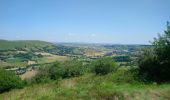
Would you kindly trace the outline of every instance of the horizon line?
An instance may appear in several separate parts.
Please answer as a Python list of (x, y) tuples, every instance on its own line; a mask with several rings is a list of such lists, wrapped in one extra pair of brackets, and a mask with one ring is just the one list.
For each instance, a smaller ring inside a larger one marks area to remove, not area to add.
[(56, 43), (70, 44), (96, 44), (109, 45), (153, 45), (150, 43), (115, 43), (101, 42), (73, 42), (69, 41), (71, 42), (63, 41), (49, 41), (45, 40), (33, 39), (0, 39), (0, 40), (9, 41), (42, 41), (47, 42), (54, 43), (58, 44)]

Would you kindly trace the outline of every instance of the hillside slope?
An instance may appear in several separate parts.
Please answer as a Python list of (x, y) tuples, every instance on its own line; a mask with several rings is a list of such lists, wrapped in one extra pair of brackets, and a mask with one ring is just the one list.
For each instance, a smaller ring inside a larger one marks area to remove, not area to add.
[(0, 40), (0, 50), (10, 50), (8, 49), (12, 50), (10, 49), (21, 48), (26, 48), (31, 49), (40, 48), (48, 46), (52, 46), (53, 44), (48, 42), (36, 40), (20, 40), (12, 41), (4, 40)]
[(54, 81), (46, 84), (38, 84), (32, 85), (23, 89), (19, 89), (13, 90), (12, 91), (1, 94), (0, 95), (0, 99), (5, 100), (169, 100), (170, 98), (169, 94), (170, 92), (170, 86), (169, 84), (159, 85), (155, 84), (151, 84), (133, 83), (134, 84), (128, 83), (118, 83), (116, 79), (115, 81), (116, 75), (116, 74), (112, 73), (114, 74), (109, 74), (105, 76), (98, 76), (91, 74), (87, 74), (83, 76), (58, 81)]

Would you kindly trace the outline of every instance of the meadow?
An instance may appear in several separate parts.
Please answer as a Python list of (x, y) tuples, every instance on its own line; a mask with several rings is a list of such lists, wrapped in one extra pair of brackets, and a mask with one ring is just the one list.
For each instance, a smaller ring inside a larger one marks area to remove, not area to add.
[(93, 74), (88, 74), (78, 77), (60, 80), (58, 81), (53, 81), (49, 83), (45, 84), (37, 84), (31, 85), (22, 89), (15, 89), (9, 92), (4, 93), (0, 95), (0, 99), (5, 100), (57, 100), (107, 100), (157, 100), (169, 100), (170, 98), (170, 85), (168, 84), (154, 84), (156, 83), (148, 84), (144, 84), (136, 82), (133, 82), (132, 79), (129, 79), (130, 76), (127, 75), (120, 72), (116, 72), (118, 73), (111, 73), (107, 75), (103, 76), (97, 76)]

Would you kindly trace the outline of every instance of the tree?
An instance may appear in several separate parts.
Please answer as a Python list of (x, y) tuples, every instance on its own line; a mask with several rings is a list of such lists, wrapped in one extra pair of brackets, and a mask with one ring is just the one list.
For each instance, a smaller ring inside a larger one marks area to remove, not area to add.
[(167, 31), (166, 29), (163, 35), (160, 35), (159, 33), (158, 38), (154, 38), (153, 44), (153, 48), (147, 49), (147, 50), (145, 49), (139, 58), (138, 62), (139, 68), (139, 73), (144, 79), (148, 81), (165, 82), (170, 81), (170, 29), (169, 22), (167, 22)]
[(170, 61), (170, 29), (169, 22), (167, 22), (167, 30), (164, 31), (165, 34), (161, 35), (159, 33), (158, 38), (154, 38), (154, 40), (153, 44), (155, 48), (154, 48), (159, 60), (163, 63), (169, 63)]

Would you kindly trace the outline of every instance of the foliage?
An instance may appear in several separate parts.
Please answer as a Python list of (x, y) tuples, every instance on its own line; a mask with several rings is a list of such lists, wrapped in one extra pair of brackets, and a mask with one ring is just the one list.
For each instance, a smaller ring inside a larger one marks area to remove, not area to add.
[(116, 60), (114, 61), (121, 62), (130, 62), (131, 61), (130, 56), (122, 55), (120, 56), (115, 56), (112, 58)]
[(168, 23), (167, 25), (167, 29), (163, 35), (159, 35), (158, 38), (155, 38), (153, 44), (153, 49), (148, 49), (144, 50), (140, 57), (138, 62), (139, 66), (139, 74), (147, 81), (148, 81), (165, 82), (170, 81), (170, 63), (170, 27)]
[(38, 72), (35, 77), (32, 78), (31, 82), (34, 83), (47, 83), (51, 81), (50, 76), (49, 69), (51, 65), (45, 65), (41, 66), (38, 70)]
[(137, 69), (133, 68), (129, 69), (120, 69), (115, 72), (111, 74), (111, 81), (115, 83), (120, 83), (124, 84), (125, 83), (129, 83), (134, 84), (135, 83), (139, 83), (140, 80), (139, 80), (137, 76), (137, 71), (138, 73)]
[(64, 69), (64, 73), (63, 78), (72, 77), (83, 75), (85, 69), (84, 68), (83, 63), (79, 61), (75, 61), (71, 60), (72, 61), (67, 61), (62, 64), (62, 66)]
[(169, 63), (170, 61), (170, 29), (169, 22), (167, 22), (167, 30), (165, 30), (163, 35), (160, 35), (159, 33), (158, 38), (154, 38), (154, 40), (153, 45), (156, 47), (154, 48), (159, 60), (163, 63)]
[(152, 81), (157, 79), (160, 73), (159, 74), (160, 69), (159, 69), (160, 67), (159, 62), (157, 60), (156, 55), (152, 52), (155, 52), (151, 49), (144, 49), (140, 57), (139, 58), (138, 62), (139, 66), (139, 73), (141, 76), (141, 78), (143, 78), (147, 81)]
[(84, 67), (82, 63), (83, 62), (76, 61), (72, 61), (72, 60), (70, 61), (66, 61), (60, 64), (61, 63), (57, 62), (53, 65), (51, 66), (49, 70), (50, 76), (50, 78), (55, 80), (56, 79), (65, 78), (79, 76), (83, 74), (84, 72)]
[[(168, 84), (162, 84), (160, 85), (156, 84), (152, 84), (134, 83), (129, 80), (134, 80), (127, 77), (131, 76), (129, 71), (129, 73), (122, 71), (118, 72), (112, 73), (102, 76), (100, 76), (92, 74), (86, 74), (82, 76), (73, 78), (65, 79), (58, 81), (51, 82), (47, 84), (35, 84), (20, 90), (13, 90), (7, 93), (0, 94), (0, 99), (10, 99), (19, 100), (23, 98), (26, 100), (59, 100), (110, 100), (148, 100), (152, 99), (161, 100), (169, 100), (170, 98), (169, 94), (170, 92), (170, 85)], [(126, 76), (125, 81), (124, 80), (124, 76), (125, 78)], [(117, 84), (117, 80), (119, 80), (118, 82)]]
[(23, 81), (17, 76), (13, 73), (12, 72), (1, 69), (0, 70), (0, 92), (3, 92), (8, 91), (15, 88), (23, 88), (25, 83), (23, 82), (25, 81)]
[(32, 53), (33, 52), (29, 52), (27, 53), (20, 53), (14, 56), (15, 58), (19, 58), (23, 60), (27, 60), (25, 61), (30, 60), (33, 59), (31, 58), (38, 56)]
[(64, 73), (64, 69), (60, 64), (59, 62), (55, 62), (49, 69), (50, 78), (56, 80), (56, 79), (60, 79), (63, 78)]
[(37, 77), (34, 77), (33, 82), (40, 83), (45, 83), (50, 81), (51, 80), (57, 80), (65, 78), (74, 77), (79, 76), (84, 74), (85, 70), (85, 69), (82, 62), (76, 61), (74, 61), (70, 60), (72, 61), (67, 61), (60, 63), (61, 62), (56, 62), (53, 64), (48, 66), (42, 67), (39, 69), (39, 73), (35, 76)]
[[(47, 83), (51, 81), (53, 78), (54, 80), (54, 77), (56, 73), (54, 75), (55, 69), (54, 70), (53, 67), (55, 64), (51, 65), (50, 63), (50, 65), (46, 65), (42, 66), (38, 69), (38, 72), (35, 77), (32, 78), (32, 83)], [(52, 68), (53, 69), (53, 73), (52, 70)]]
[(108, 58), (102, 58), (94, 62), (94, 72), (98, 75), (104, 75), (114, 71), (117, 69), (116, 66), (116, 65), (112, 58), (106, 57)]
[(39, 73), (33, 78), (32, 82), (35, 83), (47, 83), (51, 81), (51, 80), (48, 75), (48, 74), (40, 72), (41, 73)]

